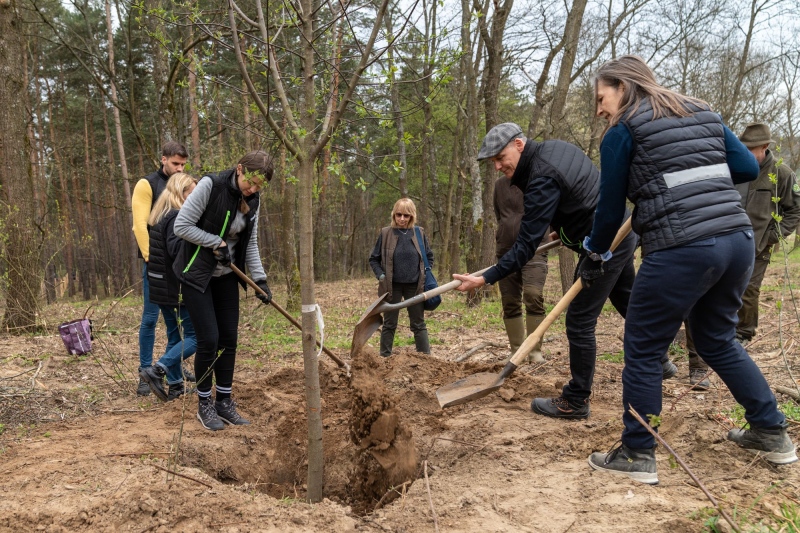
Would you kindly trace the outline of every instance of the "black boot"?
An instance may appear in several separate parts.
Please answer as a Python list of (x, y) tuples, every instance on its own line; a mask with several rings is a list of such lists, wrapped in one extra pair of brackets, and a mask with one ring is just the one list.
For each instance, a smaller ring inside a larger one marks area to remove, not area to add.
[(164, 380), (166, 373), (162, 367), (155, 363), (154, 365), (143, 369), (139, 372), (140, 379), (146, 382), (153, 393), (162, 401), (168, 401), (168, 397), (164, 385)]
[(395, 330), (389, 330), (384, 327), (381, 331), (380, 344), (380, 355), (384, 357), (388, 357), (392, 355), (393, 342), (395, 334)]
[(206, 398), (200, 397), (198, 407), (197, 418), (201, 423), (204, 428), (214, 431), (220, 430), (224, 428), (224, 424), (219, 417), (215, 408), (213, 399), (210, 397)]
[(425, 354), (430, 354), (431, 351), (430, 346), (428, 334), (427, 330), (423, 330), (414, 333), (416, 351)]
[[(150, 388), (148, 382), (140, 377), (139, 382), (137, 386), (137, 392), (136, 390), (138, 396), (146, 396), (151, 394)], [(140, 371), (141, 373), (141, 368)]]
[(532, 411), (538, 414), (556, 418), (573, 419), (584, 419), (590, 416), (589, 399), (577, 402), (571, 402), (562, 396), (554, 398), (536, 398), (532, 401), (531, 406)]
[(236, 410), (236, 404), (231, 397), (215, 402), (215, 408), (219, 419), (226, 423), (233, 425), (248, 425), (251, 423), (242, 417)]

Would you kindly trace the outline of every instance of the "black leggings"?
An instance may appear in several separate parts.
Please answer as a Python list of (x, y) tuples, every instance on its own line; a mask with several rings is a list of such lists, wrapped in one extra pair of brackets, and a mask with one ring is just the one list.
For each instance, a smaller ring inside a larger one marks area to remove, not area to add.
[(237, 277), (232, 273), (219, 277), (213, 277), (204, 293), (185, 284), (182, 285), (183, 298), (196, 331), (197, 347), (195, 358), (195, 374), (197, 378), (197, 391), (210, 392), (212, 385), (212, 367), (216, 384), (221, 387), (231, 387), (233, 382), (238, 330), (239, 312), (239, 293)]

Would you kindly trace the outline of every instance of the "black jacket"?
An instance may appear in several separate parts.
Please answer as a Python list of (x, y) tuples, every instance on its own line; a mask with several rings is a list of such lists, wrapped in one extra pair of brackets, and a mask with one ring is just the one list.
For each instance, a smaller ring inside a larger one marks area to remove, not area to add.
[(149, 298), (152, 303), (160, 305), (177, 306), (179, 302), (179, 281), (172, 268), (174, 260), (180, 250), (182, 240), (174, 235), (174, 222), (178, 213), (178, 209), (173, 209), (164, 216), (160, 222), (149, 229), (150, 241), (150, 257), (147, 270), (149, 285)]
[[(239, 238), (232, 261), (240, 270), (244, 271), (247, 246), (251, 236), (259, 205), (259, 194), (254, 194), (244, 198), (234, 180), (235, 168), (208, 176), (212, 178), (213, 188), (207, 205), (196, 225), (201, 229), (214, 235), (218, 235), (224, 240), (228, 234), (231, 223), (239, 210), (241, 199), (245, 200), (250, 208), (245, 227), (239, 234)], [(180, 280), (203, 292), (206, 290), (217, 264), (211, 249), (182, 240), (181, 248), (173, 265), (173, 270)], [(239, 282), (245, 287), (244, 282)]]
[(500, 258), (495, 267), (490, 268), (483, 276), (487, 283), (493, 283), (522, 268), (535, 254), (536, 249), (550, 226), (556, 231), (565, 245), (576, 251), (580, 250), (581, 241), (591, 230), (598, 198), (599, 184), (599, 172), (588, 157), (577, 146), (558, 140), (536, 142), (528, 139), (510, 183), (524, 192), (524, 211), (517, 239), (509, 251)]

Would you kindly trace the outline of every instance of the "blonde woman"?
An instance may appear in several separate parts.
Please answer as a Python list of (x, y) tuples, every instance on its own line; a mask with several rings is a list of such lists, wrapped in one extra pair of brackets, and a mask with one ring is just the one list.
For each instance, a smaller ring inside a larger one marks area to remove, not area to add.
[[(196, 179), (186, 173), (178, 172), (170, 177), (165, 188), (153, 206), (148, 222), (150, 239), (149, 247), (150, 253), (147, 273), (149, 284), (149, 298), (151, 303), (158, 305), (163, 315), (167, 328), (168, 343), (164, 355), (152, 366), (143, 368), (140, 372), (140, 378), (147, 383), (153, 393), (162, 401), (169, 401), (178, 398), (186, 392), (181, 362), (196, 352), (196, 336), (188, 311), (181, 303), (179, 297), (179, 282), (171, 267), (182, 241), (174, 235), (174, 221), (185, 200), (196, 186)], [(168, 393), (165, 389), (163, 382), (166, 376)]]
[[(396, 303), (422, 293), (425, 280), (425, 268), (420, 244), (415, 231), (415, 225), (417, 213), (414, 202), (406, 197), (396, 202), (392, 210), (390, 226), (382, 229), (369, 260), (372, 269), (379, 282), (379, 294), (390, 293), (390, 303)], [(424, 317), (423, 302), (407, 308), (410, 321), (410, 328), (414, 335), (416, 350), (426, 354), (430, 354), (430, 345)], [(385, 312), (381, 334), (380, 354), (385, 357), (391, 356), (399, 310)], [(420, 234), (429, 265), (433, 266), (434, 256), (424, 232), (420, 226)]]

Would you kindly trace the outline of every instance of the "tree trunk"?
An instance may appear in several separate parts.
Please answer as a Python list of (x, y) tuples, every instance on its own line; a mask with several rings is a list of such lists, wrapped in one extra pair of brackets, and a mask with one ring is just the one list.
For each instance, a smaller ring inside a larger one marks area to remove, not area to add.
[[(408, 197), (406, 146), (405, 139), (404, 126), (398, 86), (395, 75), (396, 66), (394, 60), (394, 46), (392, 45), (387, 48), (387, 63), (389, 92), (392, 110), (392, 115), (396, 133), (399, 166), (398, 171), (398, 184), (402, 198)], [(392, 16), (391, 15), (384, 18), (387, 32), (387, 38), (390, 42), (395, 38), (393, 34), (392, 23)]]
[(0, 3), (0, 221), (3, 229), (0, 233), (0, 239), (6, 270), (6, 306), (2, 322), (2, 330), (15, 334), (35, 331), (40, 310), (42, 275), (39, 252), (42, 236), (37, 232), (32, 215), (35, 211), (34, 198), (34, 178), (28, 154), (29, 146), (26, 126), (27, 116), (24, 99), (19, 96), (27, 91), (23, 69), (24, 40), (22, 33), (22, 21), (18, 16), (16, 2), (12, 0)]
[[(503, 53), (504, 49), (503, 41), (506, 24), (513, 5), (513, 0), (506, 0), (502, 5), (494, 1), (494, 11), (491, 21), (491, 33), (487, 27), (486, 20), (487, 13), (478, 20), (486, 47), (487, 54), (485, 67), (483, 73), (483, 99), (485, 111), (485, 127), (487, 132), (499, 123), (499, 114), (498, 110), (499, 90), (504, 61)], [(493, 206), (493, 194), (494, 184), (497, 178), (497, 172), (492, 164), (486, 164), (483, 176), (483, 193), (482, 198), (484, 218), (483, 226), (481, 259), (478, 265), (474, 265), (475, 269), (487, 267), (495, 262), (495, 243), (496, 221)], [(475, 9), (481, 7), (475, 1)]]
[[(481, 42), (478, 38), (477, 50), (473, 50), (472, 34), (470, 35), (472, 11), (469, 0), (462, 0), (462, 48), (461, 65), (466, 95), (465, 101), (461, 111), (465, 116), (465, 134), (462, 145), (463, 153), (463, 167), (467, 170), (471, 187), (471, 217), (469, 231), (469, 245), (467, 257), (467, 270), (474, 271), (481, 262), (483, 226), (484, 221), (482, 177), (477, 159), (477, 133), (479, 110), (477, 91), (478, 78), (476, 73), (477, 67), (473, 62), (473, 52), (478, 59), (481, 53)], [(474, 305), (480, 298), (478, 294), (470, 293), (467, 301)]]
[[(122, 132), (119, 107), (114, 106), (112, 110), (119, 157), (126, 205), (126, 222), (130, 233), (133, 227), (131, 204), (131, 190), (128, 173), (124, 142)], [(114, 102), (118, 102), (116, 83), (114, 53), (113, 28), (111, 19), (110, 0), (105, 0), (106, 25), (107, 29), (107, 42), (108, 64), (110, 76), (110, 83), (111, 95)], [(136, 265), (139, 263), (138, 259), (137, 246), (134, 239), (129, 238), (128, 254), (129, 256), (129, 264)]]
[[(563, 137), (566, 125), (565, 113), (566, 101), (570, 83), (572, 70), (577, 52), (578, 42), (587, 0), (574, 0), (572, 7), (568, 15), (563, 40), (563, 54), (550, 112), (550, 120), (548, 125), (545, 129), (545, 139)], [(574, 282), (575, 264), (575, 254), (569, 248), (563, 247), (558, 251), (562, 293), (566, 293)]]
[[(201, 171), (200, 148), (200, 133), (199, 116), (197, 102), (197, 94), (196, 65), (197, 61), (194, 53), (192, 51), (191, 56), (188, 78), (188, 93), (190, 112), (190, 130), (192, 150), (191, 159), (194, 174), (199, 174)], [(246, 151), (250, 150), (249, 141), (246, 146)], [(249, 121), (246, 116), (245, 123), (247, 125)], [(245, 129), (249, 132), (249, 124)], [(247, 107), (245, 104), (245, 109), (247, 112)]]

